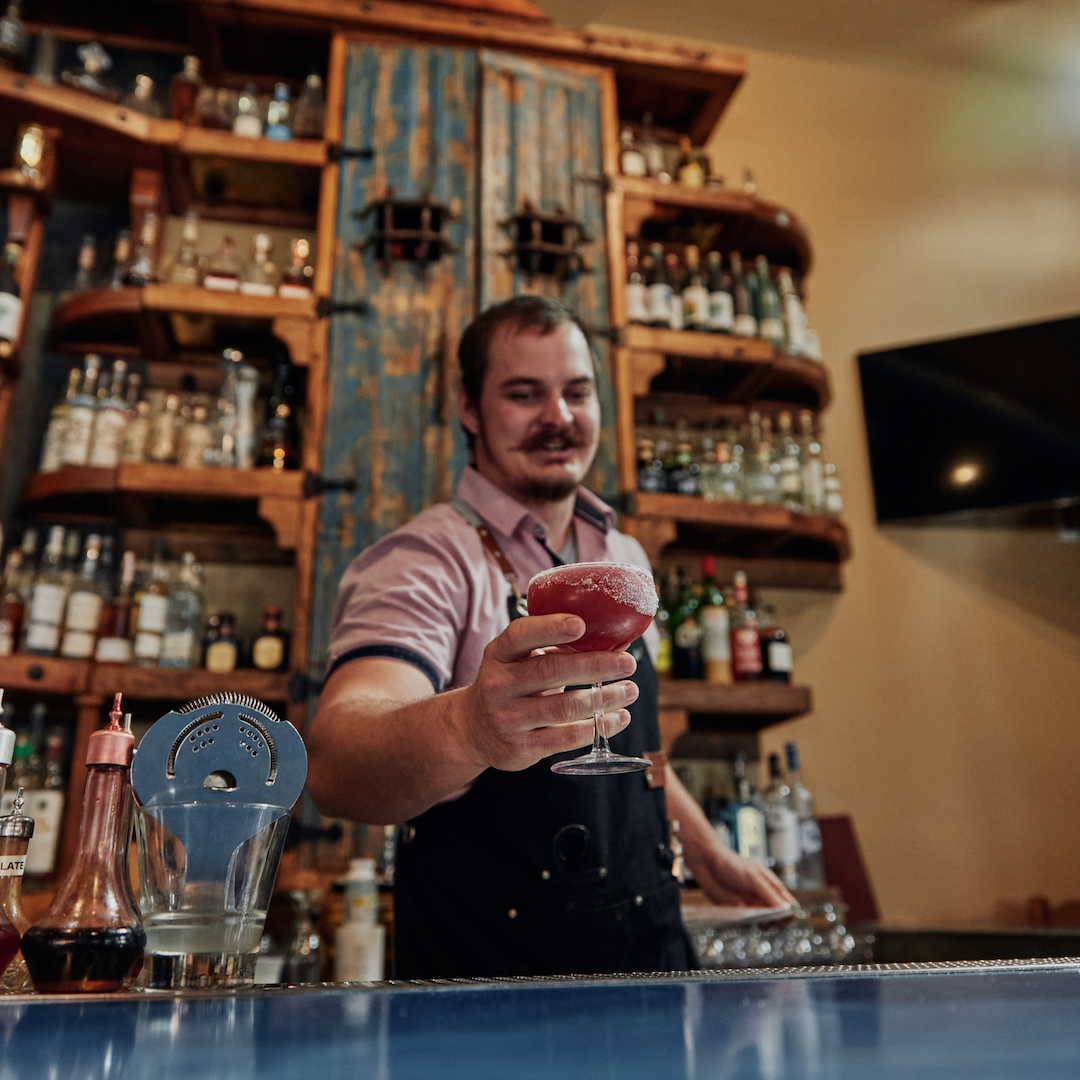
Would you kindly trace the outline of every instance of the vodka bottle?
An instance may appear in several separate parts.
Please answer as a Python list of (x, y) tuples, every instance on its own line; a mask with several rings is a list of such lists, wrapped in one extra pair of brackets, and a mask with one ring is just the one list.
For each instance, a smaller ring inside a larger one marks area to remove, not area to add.
[(98, 575), (98, 565), (101, 546), (101, 536), (91, 533), (87, 538), (81, 571), (68, 597), (64, 621), (64, 630), (60, 648), (60, 656), (76, 659), (89, 659), (93, 654), (103, 599), (102, 584)]
[(60, 469), (62, 465), (69, 410), (82, 382), (82, 369), (74, 366), (69, 373), (68, 385), (64, 395), (51, 410), (50, 419), (43, 442), (39, 468), (40, 473), (54, 472)]
[(191, 668), (197, 664), (197, 653), (201, 637), (203, 606), (201, 567), (197, 564), (193, 553), (187, 551), (182, 557), (181, 567), (176, 581), (169, 592), (159, 666), (165, 668)]
[(787, 742), (786, 747), (788, 782), (791, 792), (791, 804), (799, 822), (801, 855), (798, 867), (798, 884), (800, 888), (822, 888), (826, 885), (821, 834), (816, 815), (814, 798), (802, 781), (799, 754), (795, 742)]
[(65, 533), (63, 526), (54, 526), (51, 530), (40, 567), (33, 581), (29, 610), (23, 635), (22, 652), (30, 655), (45, 656), (54, 656), (60, 643), (60, 629), (64, 614), (67, 591), (63, 583), (61, 566)]
[(779, 754), (769, 754), (770, 783), (764, 794), (764, 803), (768, 843), (769, 865), (787, 888), (792, 889), (798, 886), (798, 869), (801, 857), (799, 820), (791, 804), (791, 789), (784, 781), (781, 770)]

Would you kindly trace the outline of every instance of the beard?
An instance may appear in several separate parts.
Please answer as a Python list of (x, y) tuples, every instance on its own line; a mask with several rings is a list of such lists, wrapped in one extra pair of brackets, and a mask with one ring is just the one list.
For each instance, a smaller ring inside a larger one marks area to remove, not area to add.
[[(525, 477), (515, 482), (513, 494), (526, 502), (560, 502), (575, 492), (581, 481), (565, 475), (547, 479), (536, 477)], [(543, 429), (526, 438), (515, 449), (525, 453), (544, 448), (553, 441), (559, 440), (569, 448), (579, 449), (586, 446), (586, 442), (576, 428), (568, 425)], [(491, 457), (482, 423), (477, 436), (478, 443), (482, 444), (488, 457)]]

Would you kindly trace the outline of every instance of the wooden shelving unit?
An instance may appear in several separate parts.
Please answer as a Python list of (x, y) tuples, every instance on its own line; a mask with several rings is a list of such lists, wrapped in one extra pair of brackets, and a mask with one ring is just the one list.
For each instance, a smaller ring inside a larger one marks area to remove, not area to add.
[(238, 669), (228, 674), (217, 674), (201, 669), (170, 669), (104, 665), (89, 665), (86, 692), (106, 696), (121, 692), (127, 697), (139, 700), (169, 701), (178, 704), (203, 696), (228, 691), (249, 695), (270, 704), (287, 702), (288, 698), (288, 674), (250, 669)]
[(810, 688), (776, 682), (748, 682), (717, 685), (695, 680), (669, 680), (659, 681), (659, 700), (661, 709), (682, 710), (692, 714), (739, 719), (744, 722), (753, 722), (754, 727), (761, 727), (791, 719), (809, 712), (813, 706)]

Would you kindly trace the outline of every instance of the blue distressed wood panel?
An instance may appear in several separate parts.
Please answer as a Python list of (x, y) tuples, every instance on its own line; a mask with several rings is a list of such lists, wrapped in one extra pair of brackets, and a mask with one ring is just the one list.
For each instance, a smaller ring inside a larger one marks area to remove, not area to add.
[[(456, 418), (456, 347), (461, 331), (473, 317), (476, 222), (476, 52), (471, 50), (358, 44), (348, 50), (343, 145), (375, 149), (373, 160), (346, 159), (342, 164), (338, 208), (338, 260), (332, 296), (336, 302), (366, 301), (371, 309), (366, 314), (338, 313), (331, 318), (328, 364), (329, 397), (323, 448), (323, 473), (330, 478), (356, 477), (360, 488), (353, 494), (332, 492), (324, 495), (313, 592), (312, 674), (318, 676), (324, 665), (332, 610), (340, 577), (355, 554), (429, 505), (449, 497), (467, 456)], [(443, 228), (457, 251), (424, 272), (398, 263), (388, 277), (376, 264), (373, 251), (355, 247), (375, 230), (374, 215), (358, 219), (354, 213), (384, 195), (389, 185), (401, 200), (426, 196), (451, 208), (457, 216)]]
[[(586, 71), (538, 62), (506, 53), (487, 51), (481, 53), (481, 174), (479, 310), (524, 292), (560, 296), (592, 327), (605, 331), (609, 324), (609, 295), (604, 194), (601, 125), (601, 90), (598, 78)], [(521, 274), (507, 255), (514, 238), (505, 224), (524, 209), (527, 202), (542, 213), (564, 213), (582, 223), (591, 240), (581, 248), (588, 271), (566, 285)], [(608, 340), (599, 336), (593, 341), (599, 369), (598, 387), (604, 424), (597, 458), (587, 482), (589, 487), (610, 501), (618, 495), (615, 430), (616, 406)]]

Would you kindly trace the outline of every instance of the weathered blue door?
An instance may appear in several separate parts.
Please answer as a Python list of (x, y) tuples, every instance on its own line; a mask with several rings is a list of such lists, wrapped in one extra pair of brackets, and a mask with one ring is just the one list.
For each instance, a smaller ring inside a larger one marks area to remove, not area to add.
[[(328, 364), (329, 395), (323, 446), (323, 476), (357, 480), (355, 493), (331, 492), (323, 497), (313, 588), (311, 675), (318, 680), (324, 668), (331, 613), (340, 576), (355, 554), (432, 503), (448, 498), (468, 457), (457, 420), (457, 340), (477, 311), (523, 291), (561, 293), (592, 327), (607, 327), (608, 291), (602, 175), (600, 89), (596, 77), (499, 53), (450, 48), (356, 43), (348, 51), (343, 146), (373, 150), (371, 158), (347, 157), (342, 165), (338, 207), (339, 255), (332, 292), (336, 304), (367, 303), (364, 312), (341, 312), (331, 317)], [(588, 271), (560, 286), (515, 272), (508, 222), (526, 200), (543, 213), (563, 211), (579, 220), (590, 238), (581, 248)], [(428, 199), (449, 211), (443, 230), (454, 249), (424, 271), (407, 262), (381, 263), (371, 241), (378, 226), (377, 214), (361, 212), (390, 191), (397, 200)], [(611, 497), (616, 490), (614, 464), (614, 405), (605, 340), (598, 338), (605, 431), (591, 487)]]

